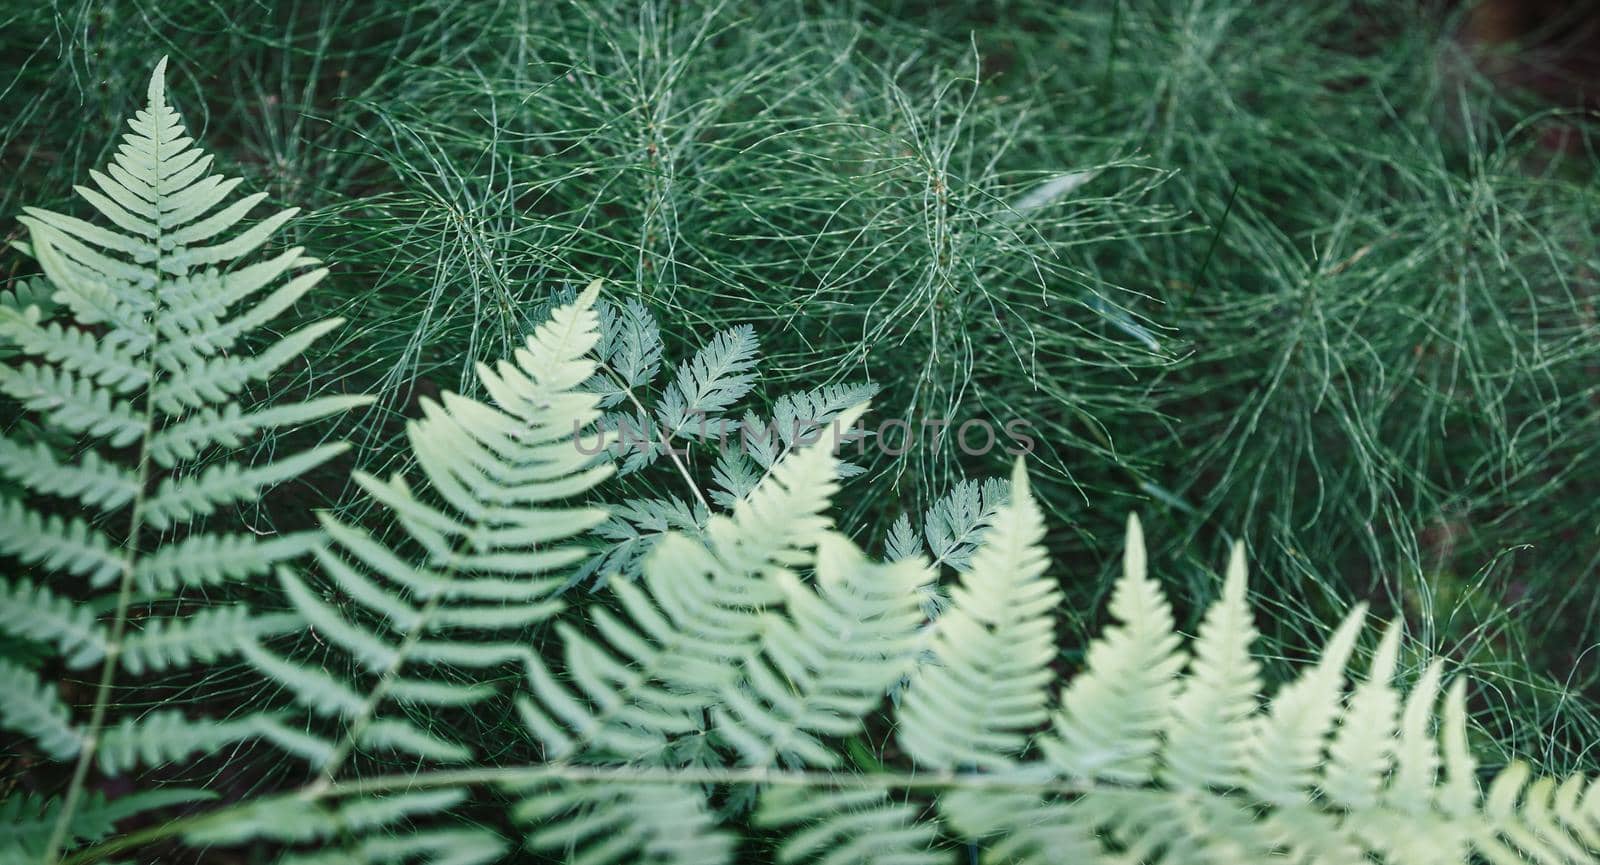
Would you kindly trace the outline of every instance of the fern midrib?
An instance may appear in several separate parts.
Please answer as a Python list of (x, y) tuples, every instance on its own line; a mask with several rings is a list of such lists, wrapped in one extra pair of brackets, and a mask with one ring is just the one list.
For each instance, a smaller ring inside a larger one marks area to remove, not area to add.
[[(152, 326), (155, 336), (145, 350), (145, 373), (147, 384), (143, 394), (143, 430), (140, 440), (135, 486), (112, 623), (89, 720), (71, 780), (43, 859), (45, 865), (55, 865), (70, 832), (71, 824), (84, 791), (89, 768), (96, 755), (123, 646), (141, 537), (144, 527), (144, 510), (150, 483), (151, 443), (155, 430), (156, 394), (159, 386), (157, 352), (161, 328)], [(166, 233), (159, 216), (165, 196), (160, 193), (160, 166), (166, 129), (152, 104), (151, 123), (156, 179), (154, 258), (150, 265), (158, 280), (162, 280), (163, 237)], [(157, 289), (148, 320), (153, 324), (162, 311), (162, 293)], [(161, 106), (166, 107), (163, 91)]]
[[(403, 668), (409, 660), (410, 653), (425, 635), (448, 592), (441, 591), (431, 594), (419, 610), (415, 621), (396, 648), (393, 659), (384, 670), (364, 701), (359, 714), (347, 724), (339, 741), (308, 792), (315, 792), (328, 789), (337, 783), (337, 774), (358, 745), (361, 734), (374, 720), (380, 706)], [(482, 520), (473, 522), (473, 528), (452, 546), (447, 565), (440, 575), (442, 582), (451, 583), (460, 570), (460, 545), (465, 539), (483, 530), (488, 524)]]
[[(317, 779), (308, 789), (308, 794), (315, 794), (336, 784), (336, 775), (353, 752), (361, 735), (372, 722), (392, 685), (409, 659), (409, 655), (426, 631), (445, 594), (439, 592), (430, 596), (418, 613), (415, 623), (406, 632), (395, 652), (394, 658), (381, 674), (379, 680), (369, 692), (358, 715), (349, 722)], [(454, 578), (457, 567), (452, 554), (452, 563), (441, 575), (446, 582)]]
[[(352, 781), (317, 782), (293, 793), (283, 794), (283, 798), (299, 798), (308, 802), (355, 797), (368, 797), (392, 792), (488, 786), (520, 787), (550, 781), (585, 784), (625, 783), (668, 786), (699, 785), (808, 787), (841, 790), (877, 789), (930, 790), (955, 789), (1065, 796), (1087, 795), (1112, 789), (1125, 792), (1136, 788), (1099, 786), (1057, 779), (1029, 780), (982, 773), (934, 772), (886, 772), (855, 774), (807, 770), (774, 770), (768, 767), (720, 768), (694, 766), (678, 768), (638, 766), (611, 767), (559, 762), (376, 775)], [(117, 854), (227, 821), (261, 801), (242, 801), (202, 814), (188, 815), (91, 846), (61, 860), (59, 865), (87, 865)]]
[[(700, 505), (709, 511), (711, 507), (677, 452), (671, 446), (670, 434), (663, 443), (663, 449)], [(653, 417), (646, 409), (632, 388), (622, 376), (607, 363), (602, 363), (598, 366), (607, 372), (639, 413), (641, 417), (648, 418)]]

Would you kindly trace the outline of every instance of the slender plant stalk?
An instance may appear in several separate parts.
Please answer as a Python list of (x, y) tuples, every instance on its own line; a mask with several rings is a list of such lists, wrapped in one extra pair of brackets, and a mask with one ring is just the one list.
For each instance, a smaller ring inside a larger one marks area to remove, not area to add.
[[(415, 773), (398, 773), (325, 784), (320, 780), (299, 791), (283, 795), (311, 802), (431, 789), (491, 786), (517, 788), (549, 781), (576, 783), (622, 783), (646, 785), (688, 785), (800, 787), (836, 790), (872, 789), (918, 791), (958, 789), (1068, 796), (1092, 793), (1101, 786), (1054, 778), (1046, 779), (966, 772), (879, 772), (860, 774), (805, 770), (775, 770), (763, 767), (737, 768), (688, 767), (683, 768), (582, 766), (563, 763), (516, 766), (483, 767)], [(228, 819), (255, 803), (244, 801), (203, 814), (187, 816), (94, 845), (62, 860), (60, 865), (87, 865), (117, 854), (176, 837)]]

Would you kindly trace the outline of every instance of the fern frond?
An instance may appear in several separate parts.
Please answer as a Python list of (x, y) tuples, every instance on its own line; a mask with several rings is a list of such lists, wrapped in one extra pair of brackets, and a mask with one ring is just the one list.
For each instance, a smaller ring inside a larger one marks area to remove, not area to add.
[(1392, 687), (1401, 640), (1399, 623), (1392, 623), (1386, 630), (1369, 666), (1366, 679), (1354, 689), (1329, 748), (1328, 761), (1319, 786), (1333, 803), (1351, 809), (1364, 809), (1376, 806), (1382, 782), (1392, 764), (1395, 735), (1400, 707), (1400, 694)]
[(46, 422), (71, 434), (83, 434), (104, 438), (111, 447), (125, 447), (137, 441), (144, 431), (144, 425), (133, 407), (93, 381), (57, 367), (26, 363), (17, 368), (0, 367), (0, 392), (17, 399), (24, 409), (41, 414)]
[(1258, 708), (1257, 697), (1261, 691), (1260, 666), (1251, 653), (1257, 635), (1246, 593), (1246, 566), (1243, 545), (1234, 544), (1221, 596), (1208, 610), (1195, 642), (1189, 668), (1169, 712), (1165, 746), (1167, 755), (1164, 779), (1177, 789), (1203, 789), (1208, 786), (1236, 787), (1241, 783), (1245, 756), (1243, 749), (1252, 731), (1250, 723)]
[(710, 416), (729, 408), (751, 391), (755, 381), (754, 364), (760, 346), (753, 327), (742, 325), (718, 333), (688, 361), (680, 365), (657, 410), (659, 420), (673, 436), (690, 429), (702, 415)]
[[(53, 645), (68, 667), (102, 665), (84, 706), (70, 705), (50, 686), (9, 661), (0, 670), (7, 699), (0, 718), (55, 759), (78, 759), (44, 858), (53, 862), (68, 839), (94, 763), (105, 773), (124, 772), (139, 763), (184, 759), (256, 735), (262, 716), (188, 720), (175, 711), (145, 715), (111, 698), (119, 674), (136, 676), (210, 664), (236, 652), (241, 641), (299, 629), (298, 616), (254, 616), (244, 607), (174, 597), (181, 588), (248, 578), (309, 549), (306, 536), (266, 538), (228, 530), (223, 508), (258, 499), (265, 488), (299, 476), (339, 452), (334, 444), (247, 464), (230, 458), (259, 431), (315, 419), (365, 401), (348, 397), (260, 408), (239, 403), (243, 387), (292, 361), (339, 322), (313, 323), (255, 352), (259, 331), (325, 275), (296, 250), (274, 257), (266, 267), (235, 262), (263, 245), (296, 213), (290, 209), (244, 223), (265, 194), (228, 201), (237, 182), (210, 175), (211, 160), (184, 133), (178, 113), (166, 102), (164, 59), (150, 76), (147, 105), (133, 116), (109, 167), (75, 190), (95, 215), (90, 219), (29, 207), (20, 218), (54, 304), (20, 301), (0, 309), (0, 339), (8, 348), (0, 373), (0, 392), (15, 401), (43, 431), (39, 442), (0, 438), (0, 474), (15, 482), (17, 496), (0, 500), (0, 555), (8, 556), (14, 575), (0, 581), (0, 628)], [(190, 522), (210, 516), (210, 532), (197, 532)], [(135, 593), (147, 611), (130, 623)], [(271, 285), (272, 293), (258, 303), (252, 294)], [(46, 444), (73, 438), (71, 449)]]
[(229, 533), (192, 533), (179, 542), (165, 545), (136, 563), (133, 572), (134, 583), (140, 591), (149, 594), (167, 594), (182, 586), (201, 586), (243, 581), (269, 573), (279, 563), (300, 557), (318, 548), (319, 539), (315, 533), (304, 532), (267, 537)]
[(75, 756), (83, 746), (84, 737), (81, 730), (73, 724), (69, 707), (61, 701), (57, 688), (39, 679), (34, 673), (7, 659), (0, 658), (0, 692), (7, 696), (0, 706), (0, 727), (20, 733), (33, 740), (44, 753), (57, 760), (64, 760)]
[(136, 474), (125, 467), (107, 460), (92, 450), (84, 452), (77, 462), (62, 462), (48, 446), (41, 442), (30, 447), (0, 435), (0, 472), (36, 494), (74, 499), (86, 506), (105, 512), (113, 512), (127, 504), (140, 492)]
[[(409, 425), (408, 436), (427, 487), (414, 491), (401, 475), (385, 481), (358, 473), (355, 480), (404, 527), (413, 547), (403, 552), (336, 518), (325, 516), (322, 524), (332, 544), (313, 551), (324, 583), (317, 584), (290, 568), (279, 569), (280, 584), (299, 615), (348, 661), (348, 670), (309, 667), (253, 644), (244, 655), (261, 672), (284, 686), (314, 716), (332, 716), (335, 725), (310, 725), (306, 741), (287, 739), (296, 752), (328, 761), (315, 766), (330, 778), (351, 751), (400, 753), (427, 760), (461, 761), (472, 753), (460, 742), (426, 729), (393, 706), (458, 706), (477, 702), (491, 693), (477, 684), (508, 663), (527, 664), (532, 655), (520, 635), (559, 610), (560, 577), (539, 575), (576, 564), (585, 553), (565, 542), (593, 528), (606, 515), (599, 509), (559, 504), (585, 492), (613, 471), (578, 448), (579, 439), (599, 416), (598, 396), (581, 388), (596, 372), (594, 352), (598, 339), (598, 281), (540, 325), (510, 361), (478, 370), (494, 406), (451, 393), (423, 405), (423, 417)], [(324, 599), (322, 584), (349, 605), (335, 605)]]
[(1185, 662), (1167, 602), (1157, 583), (1147, 577), (1142, 529), (1136, 517), (1129, 516), (1123, 576), (1114, 589), (1110, 610), (1117, 623), (1089, 647), (1087, 669), (1074, 678), (1061, 698), (1062, 708), (1055, 718), (1053, 735), (1040, 743), (1049, 759), (1070, 777), (1103, 779), (1135, 784), (1150, 780), (1166, 720), (1178, 693), (1175, 677)]
[(1107, 853), (1091, 821), (1085, 819), (1077, 802), (1052, 800), (1024, 792), (998, 792), (955, 789), (940, 798), (939, 813), (957, 834), (983, 845), (983, 862), (1013, 865), (1044, 865), (1061, 862), (1107, 865), (1118, 861), (1115, 855)]
[(644, 562), (659, 541), (672, 531), (686, 532), (698, 535), (710, 516), (709, 510), (697, 504), (691, 504), (675, 497), (634, 499), (613, 507), (607, 519), (593, 529), (592, 534), (607, 542), (607, 546), (591, 556), (568, 580), (568, 585), (574, 585), (596, 577), (593, 588), (600, 589), (613, 574), (633, 581), (641, 575)]
[(465, 791), (456, 788), (399, 793), (386, 796), (359, 797), (331, 804), (292, 796), (262, 798), (187, 833), (184, 839), (193, 846), (206, 847), (254, 842), (304, 843), (313, 841), (332, 842), (315, 852), (292, 854), (282, 861), (303, 863), (368, 863), (422, 862), (443, 865), (476, 865), (500, 859), (508, 845), (493, 832), (469, 826), (414, 830), (411, 826), (440, 816), (465, 800)]
[[(784, 454), (816, 437), (843, 412), (852, 407), (867, 402), (879, 389), (870, 383), (826, 384), (810, 390), (782, 395), (775, 403), (770, 422), (754, 412), (747, 412), (740, 421), (739, 447), (726, 450), (749, 456), (760, 469), (768, 470)], [(838, 469), (844, 478), (859, 473), (859, 467), (842, 461)]]
[[(173, 383), (161, 393), (156, 408), (169, 415), (178, 416), (191, 409), (205, 407), (234, 397), (250, 382), (263, 380), (286, 364), (303, 354), (315, 340), (342, 324), (344, 320), (335, 318), (304, 327), (254, 356), (248, 357), (228, 356), (198, 359), (186, 362), (182, 359), (161, 357), (158, 353), (157, 361), (175, 376)], [(186, 352), (193, 350), (191, 345), (185, 346)], [(220, 343), (218, 347), (226, 347), (227, 343)]]
[[(87, 793), (76, 807), (67, 828), (69, 841), (83, 843), (99, 841), (112, 835), (119, 821), (161, 809), (216, 799), (216, 793), (190, 788), (169, 787), (133, 793), (109, 800), (100, 792)], [(17, 793), (0, 800), (0, 862), (36, 862), (43, 858), (65, 803), (58, 797), (43, 797), (25, 793)]]
[(161, 467), (170, 468), (179, 462), (196, 458), (210, 445), (229, 450), (240, 448), (252, 437), (262, 431), (305, 424), (364, 405), (372, 400), (364, 396), (331, 396), (316, 398), (299, 403), (284, 404), (248, 411), (235, 402), (219, 407), (208, 407), (167, 425), (151, 435), (148, 446), (151, 457)]
[(798, 787), (774, 787), (763, 793), (753, 821), (757, 827), (791, 831), (781, 845), (777, 861), (781, 863), (815, 863), (819, 865), (849, 865), (853, 863), (873, 863), (877, 865), (929, 865), (951, 862), (950, 851), (938, 849), (939, 833), (937, 825), (922, 819), (918, 805), (891, 801), (883, 790), (857, 790), (823, 793)]
[(716, 488), (711, 493), (712, 501), (722, 508), (730, 510), (758, 486), (764, 475), (761, 467), (738, 448), (721, 448), (713, 470), (712, 481)]
[(635, 299), (630, 298), (618, 306), (601, 300), (596, 308), (601, 328), (601, 339), (597, 349), (598, 358), (617, 378), (602, 374), (590, 380), (588, 387), (600, 396), (600, 407), (611, 408), (621, 402), (629, 390), (640, 391), (654, 380), (660, 369), (664, 347), (657, 322), (645, 306)]
[(165, 478), (144, 503), (146, 520), (158, 529), (213, 513), (220, 507), (259, 498), (265, 488), (293, 479), (328, 461), (347, 449), (347, 444), (337, 443), (323, 445), (270, 463), (252, 466), (230, 461), (211, 465), (199, 474), (186, 477), (174, 475)]
[(25, 579), (16, 579), (9, 586), (0, 582), (0, 630), (28, 639), (55, 644), (67, 667), (77, 669), (90, 665), (104, 658), (109, 641), (108, 634), (92, 611), (68, 598), (54, 594), (45, 586), (35, 586)]
[(225, 746), (256, 737), (259, 720), (253, 716), (230, 720), (207, 718), (189, 719), (179, 710), (164, 710), (150, 713), (141, 717), (124, 717), (117, 724), (102, 731), (96, 754), (100, 769), (110, 775), (119, 775), (139, 766), (158, 766), (217, 751)]
[(458, 829), (440, 829), (419, 831), (389, 830), (385, 833), (372, 834), (353, 845), (288, 856), (280, 861), (285, 865), (388, 865), (395, 862), (418, 863), (422, 865), (479, 865), (502, 860), (508, 846), (505, 841), (492, 833), (472, 826)]
[(304, 621), (295, 614), (254, 614), (243, 605), (203, 608), (184, 618), (151, 618), (127, 634), (122, 645), (120, 661), (124, 669), (135, 675), (186, 668), (198, 664), (209, 665), (240, 650), (241, 641), (262, 639), (303, 629)]
[(100, 587), (110, 583), (123, 568), (123, 558), (105, 536), (82, 519), (65, 519), (58, 515), (44, 515), (13, 499), (0, 498), (0, 552), (14, 557), (27, 566), (36, 564), (48, 569), (86, 578), (91, 586)]
[(31, 308), (38, 310), (39, 314), (38, 320), (47, 320), (53, 316), (58, 306), (51, 298), (53, 291), (46, 283), (40, 280), (22, 278), (14, 281), (9, 289), (0, 290), (0, 307), (22, 316)]
[(18, 314), (0, 314), (0, 335), (9, 340), (24, 354), (41, 358), (118, 393), (129, 393), (147, 384), (151, 375), (139, 362), (139, 353), (148, 347), (146, 341), (122, 333), (104, 339), (92, 332), (58, 323), (41, 324), (41, 313), (37, 307)]
[(952, 595), (950, 607), (938, 618), (932, 646), (933, 658), (916, 671), (899, 708), (897, 735), (904, 749), (922, 766), (945, 769), (967, 766), (1002, 768), (1010, 766), (1027, 741), (1026, 732), (1047, 719), (1046, 701), (1055, 649), (1051, 613), (1061, 593), (1045, 575), (1048, 560), (1041, 545), (1044, 531), (1042, 514), (1030, 492), (1020, 461), (1012, 474), (1010, 499), (997, 510), (990, 531)]
[(1263, 801), (1279, 805), (1298, 804), (1308, 796), (1325, 746), (1324, 740), (1337, 721), (1344, 694), (1343, 670), (1355, 646), (1365, 608), (1359, 607), (1341, 624), (1316, 664), (1280, 690), (1263, 714), (1256, 717), (1256, 728), (1247, 741), (1244, 787)]
[[(1480, 796), (1476, 763), (1467, 745), (1466, 685), (1460, 679), (1444, 689), (1441, 662), (1433, 661), (1404, 698), (1392, 685), (1401, 632), (1391, 626), (1380, 641), (1366, 679), (1352, 690), (1345, 685), (1345, 669), (1356, 647), (1364, 611), (1358, 607), (1335, 632), (1315, 663), (1263, 704), (1257, 666), (1247, 651), (1255, 633), (1246, 604), (1243, 553), (1236, 546), (1220, 598), (1208, 612), (1185, 674), (1165, 601), (1145, 571), (1142, 532), (1131, 520), (1126, 558), (1111, 606), (1115, 623), (1087, 649), (1088, 667), (1067, 687), (1053, 731), (1039, 739), (1044, 761), (993, 765), (1016, 789), (957, 786), (939, 800), (940, 813), (957, 832), (985, 845), (984, 862), (1043, 863), (1060, 861), (1173, 863), (1293, 861), (1459, 865), (1469, 861), (1565, 863), (1592, 862), (1600, 827), (1600, 780), (1530, 781), (1526, 768), (1514, 763)], [(987, 544), (999, 543), (1009, 521), (1003, 511)], [(1042, 793), (1053, 783), (1074, 792)], [(981, 572), (982, 551), (968, 576)]]

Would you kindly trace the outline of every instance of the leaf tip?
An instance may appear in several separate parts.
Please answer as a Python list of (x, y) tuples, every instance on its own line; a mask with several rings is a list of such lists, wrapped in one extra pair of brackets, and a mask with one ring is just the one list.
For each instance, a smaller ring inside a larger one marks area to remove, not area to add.
[(164, 105), (165, 77), (166, 68), (169, 60), (168, 55), (163, 55), (156, 65), (152, 74), (148, 90), (148, 97), (152, 106)]

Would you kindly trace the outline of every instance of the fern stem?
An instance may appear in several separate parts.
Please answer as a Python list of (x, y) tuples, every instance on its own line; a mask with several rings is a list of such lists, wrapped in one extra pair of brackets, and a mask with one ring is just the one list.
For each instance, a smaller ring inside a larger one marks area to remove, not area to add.
[[(442, 591), (429, 598), (420, 611), (415, 626), (408, 631), (396, 651), (395, 659), (383, 672), (378, 681), (368, 694), (359, 713), (346, 727), (343, 735), (313, 784), (307, 788), (306, 794), (315, 797), (335, 785), (335, 775), (353, 751), (361, 734), (370, 723), (393, 682), (408, 659), (409, 654), (426, 630), (444, 595)], [(456, 571), (453, 563), (443, 575), (448, 581)]]
[[(146, 386), (143, 393), (143, 430), (140, 440), (135, 486), (110, 633), (92, 708), (71, 780), (42, 861), (47, 865), (55, 865), (68, 836), (76, 809), (82, 798), (90, 766), (93, 761), (109, 707), (110, 695), (123, 646), (132, 594), (135, 565), (145, 518), (146, 489), (150, 481), (151, 439), (154, 433), (156, 413), (155, 393), (158, 370), (155, 339), (145, 352)], [(154, 272), (161, 273), (161, 233), (158, 228), (154, 242), (158, 251), (150, 266)], [(149, 314), (153, 323), (161, 311), (160, 296), (157, 291), (154, 305)], [(156, 159), (160, 161), (161, 137), (158, 132), (151, 137)], [(152, 100), (157, 92), (152, 88)]]
[[(404, 791), (489, 786), (517, 787), (551, 781), (590, 784), (694, 785), (804, 787), (838, 790), (884, 789), (928, 791), (954, 789), (1069, 796), (1089, 794), (1106, 786), (1055, 778), (970, 772), (885, 772), (858, 774), (797, 770), (773, 770), (763, 767), (737, 768), (688, 767), (684, 768), (628, 766), (606, 767), (553, 763), (521, 766), (471, 768), (379, 775), (346, 782), (317, 782), (296, 793), (284, 794), (310, 802)], [(89, 847), (61, 861), (61, 865), (87, 865), (117, 854), (225, 821), (261, 800), (249, 800), (206, 813), (178, 818)]]
[(1068, 795), (1084, 795), (1106, 787), (1059, 778), (972, 772), (884, 772), (857, 774), (810, 770), (775, 770), (765, 767), (720, 768), (706, 767), (591, 766), (554, 763), (522, 766), (444, 770), (429, 773), (380, 775), (332, 785), (318, 792), (318, 798), (357, 796), (400, 790), (497, 785), (517, 786), (553, 780), (581, 783), (620, 783), (658, 785), (694, 785), (812, 787), (840, 790), (865, 789), (932, 790), (953, 789)]
[[(670, 439), (662, 442), (663, 449), (684, 480), (690, 491), (703, 508), (710, 510), (710, 505), (677, 453), (673, 450)], [(615, 382), (642, 417), (649, 421), (651, 416), (628, 383), (605, 362), (598, 365), (612, 376)]]
[(109, 706), (109, 699), (125, 636), (128, 609), (131, 604), (134, 564), (143, 523), (143, 508), (149, 461), (148, 443), (153, 430), (154, 410), (146, 392), (146, 423), (138, 470), (139, 486), (134, 500), (126, 551), (121, 571), (120, 582), (112, 624), (93, 704), (80, 751), (62, 807), (52, 831), (43, 861), (47, 865), (54, 865), (57, 861), (85, 787), (89, 768), (95, 755), (100, 734)]

